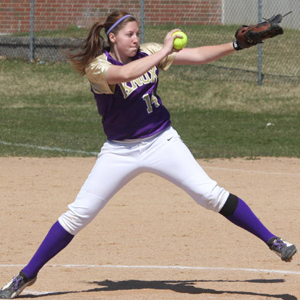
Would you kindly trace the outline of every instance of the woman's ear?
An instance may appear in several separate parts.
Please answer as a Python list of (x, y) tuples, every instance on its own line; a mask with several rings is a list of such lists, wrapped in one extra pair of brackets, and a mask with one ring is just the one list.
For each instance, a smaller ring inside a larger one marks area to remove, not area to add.
[(110, 42), (114, 43), (116, 39), (116, 38), (115, 34), (111, 32), (112, 33), (109, 33), (108, 37)]

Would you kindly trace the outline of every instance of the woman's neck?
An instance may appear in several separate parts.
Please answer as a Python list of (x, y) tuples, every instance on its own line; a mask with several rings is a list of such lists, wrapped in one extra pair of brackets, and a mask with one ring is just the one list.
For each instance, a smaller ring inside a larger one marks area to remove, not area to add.
[(112, 57), (116, 60), (124, 64), (126, 64), (130, 62), (131, 62), (131, 58), (129, 57), (121, 57), (121, 55), (117, 52), (116, 52), (111, 49), (109, 53), (111, 57)]

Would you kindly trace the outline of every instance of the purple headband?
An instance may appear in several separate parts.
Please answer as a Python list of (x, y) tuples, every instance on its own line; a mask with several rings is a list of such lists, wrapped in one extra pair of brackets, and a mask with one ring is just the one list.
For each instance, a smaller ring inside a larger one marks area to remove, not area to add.
[(111, 26), (107, 32), (107, 35), (121, 22), (126, 18), (128, 17), (132, 17), (132, 15), (126, 15), (121, 18)]

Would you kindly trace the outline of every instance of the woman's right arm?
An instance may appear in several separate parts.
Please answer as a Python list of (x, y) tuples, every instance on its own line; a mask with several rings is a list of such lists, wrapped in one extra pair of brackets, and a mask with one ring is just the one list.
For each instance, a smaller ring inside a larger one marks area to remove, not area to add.
[(160, 63), (165, 57), (173, 52), (173, 46), (174, 36), (171, 35), (179, 29), (174, 29), (167, 34), (164, 41), (164, 44), (161, 50), (153, 54), (131, 62), (122, 66), (113, 65), (107, 70), (106, 77), (107, 82), (111, 85), (130, 81), (139, 77), (146, 73), (149, 70)]

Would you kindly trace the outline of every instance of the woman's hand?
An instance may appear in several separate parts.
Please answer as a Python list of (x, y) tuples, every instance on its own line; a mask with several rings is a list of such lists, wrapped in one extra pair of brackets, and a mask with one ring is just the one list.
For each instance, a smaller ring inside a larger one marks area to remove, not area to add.
[(173, 36), (174, 33), (178, 31), (182, 31), (179, 29), (174, 29), (169, 32), (168, 32), (166, 36), (165, 35), (164, 44), (162, 50), (166, 52), (166, 55), (168, 55), (176, 51), (177, 52), (181, 50), (175, 50), (174, 47), (174, 39), (177, 37), (181, 38), (181, 36), (179, 35), (175, 35)]

